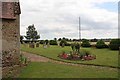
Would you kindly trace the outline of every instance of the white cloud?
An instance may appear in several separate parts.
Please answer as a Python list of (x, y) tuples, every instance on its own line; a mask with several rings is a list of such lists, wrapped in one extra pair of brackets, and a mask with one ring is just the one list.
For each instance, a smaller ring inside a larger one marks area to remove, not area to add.
[[(112, 12), (106, 9), (96, 7), (96, 4), (101, 4), (107, 2), (111, 2), (117, 6), (117, 4), (118, 0), (79, 0), (36, 0), (21, 0), (21, 8), (22, 12), (21, 17), (21, 34), (23, 35), (25, 34), (25, 30), (29, 24), (34, 24), (41, 35), (41, 39), (46, 38), (48, 38), (47, 37), (51, 39), (55, 37), (64, 37), (62, 36), (73, 38), (78, 38), (78, 19), (79, 15), (81, 18), (82, 32), (82, 37), (90, 38), (96, 37), (98, 36), (99, 38), (106, 37), (117, 37), (117, 33), (116, 31), (118, 22), (117, 12)], [(105, 35), (106, 33), (106, 29), (108, 30), (107, 32), (110, 32), (109, 35)], [(101, 35), (100, 33), (101, 31)], [(93, 31), (95, 32), (92, 32)]]

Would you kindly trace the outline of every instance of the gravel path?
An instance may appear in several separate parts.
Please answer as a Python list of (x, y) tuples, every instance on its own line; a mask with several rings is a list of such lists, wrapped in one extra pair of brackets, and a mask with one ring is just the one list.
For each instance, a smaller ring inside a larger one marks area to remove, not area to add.
[(118, 69), (116, 68), (107, 67), (101, 66), (88, 65), (78, 64), (70, 63), (59, 61), (54, 60), (41, 56), (34, 54), (25, 52), (21, 52), (24, 56), (28, 58), (28, 60), (30, 60), (32, 62), (50, 62), (60, 64), (62, 64), (74, 66), (78, 66), (85, 67), (85, 66), (89, 67), (98, 68), (99, 70), (105, 68), (108, 70), (113, 70), (118, 71)]
[(50, 59), (40, 56), (38, 56), (38, 55), (25, 52), (21, 52), (26, 58), (32, 62), (49, 62), (50, 60)]

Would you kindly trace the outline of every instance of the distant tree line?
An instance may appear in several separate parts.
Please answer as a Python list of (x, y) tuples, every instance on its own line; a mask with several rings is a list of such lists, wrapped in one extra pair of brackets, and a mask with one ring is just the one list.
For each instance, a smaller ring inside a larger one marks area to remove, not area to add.
[[(80, 43), (80, 46), (85, 47), (95, 47), (100, 49), (103, 48), (110, 48), (112, 50), (118, 50), (120, 46), (120, 39), (109, 39), (111, 38), (107, 39), (95, 39), (97, 38), (91, 39), (71, 39), (63, 37), (64, 38), (57, 38), (59, 39), (55, 38), (52, 40), (37, 40), (40, 39), (40, 36), (37, 31), (34, 25), (33, 23), (33, 25), (29, 25), (26, 32), (26, 36), (20, 36), (20, 40), (21, 44), (26, 43), (34, 43), (32, 42), (36, 43), (36, 42), (40, 44), (45, 44), (54, 45), (58, 45), (62, 47), (67, 46), (71, 46), (72, 44), (72, 42), (79, 42), (79, 41), (83, 43)], [(92, 44), (89, 42), (96, 42), (96, 44)], [(110, 42), (108, 45), (104, 43), (106, 42)], [(23, 39), (26, 38), (26, 40)]]

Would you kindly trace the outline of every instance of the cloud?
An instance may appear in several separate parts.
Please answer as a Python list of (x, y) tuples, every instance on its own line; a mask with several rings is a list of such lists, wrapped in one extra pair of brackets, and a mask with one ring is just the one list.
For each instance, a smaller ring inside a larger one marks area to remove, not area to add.
[[(65, 37), (74, 38), (78, 38), (78, 19), (79, 15), (81, 17), (81, 21), (82, 37), (90, 38), (97, 37), (95, 38), (110, 37), (117, 37), (117, 31), (116, 31), (118, 26), (116, 25), (118, 24), (117, 11), (115, 12), (110, 11), (105, 8), (101, 8), (96, 6), (98, 4), (109, 3), (109, 2), (117, 5), (118, 0), (98, 0), (100, 1), (94, 0), (36, 0), (38, 1), (32, 0), (21, 0), (21, 8), (22, 12), (21, 17), (21, 34), (24, 35), (25, 35), (25, 31), (28, 25), (35, 24), (35, 26), (40, 34), (41, 34), (41, 39), (48, 38), (48, 39), (52, 39), (55, 37)], [(109, 35), (104, 35), (106, 34), (106, 30)]]

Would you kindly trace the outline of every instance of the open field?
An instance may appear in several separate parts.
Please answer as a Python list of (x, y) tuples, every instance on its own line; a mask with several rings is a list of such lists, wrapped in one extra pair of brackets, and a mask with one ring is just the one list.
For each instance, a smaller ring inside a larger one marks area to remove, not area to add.
[(118, 72), (115, 70), (104, 68), (99, 68), (87, 66), (86, 67), (80, 66), (71, 66), (52, 63), (48, 62), (50, 63), (46, 62), (48, 63), (38, 62), (40, 63), (36, 62), (33, 62), (31, 63), (21, 71), (20, 78), (117, 78), (118, 76)]
[(79, 63), (91, 64), (106, 65), (116, 67), (118, 67), (118, 51), (112, 51), (108, 49), (103, 49), (89, 48), (81, 48), (81, 50), (86, 50), (90, 52), (92, 54), (96, 55), (96, 57), (97, 59), (89, 61), (73, 61), (60, 59), (58, 56), (57, 58), (58, 54), (62, 53), (62, 51), (64, 51), (68, 53), (72, 50), (71, 49), (69, 46), (62, 48), (58, 46), (50, 46), (50, 47), (45, 49), (45, 47), (44, 49), (42, 45), (41, 44), (39, 48), (29, 48), (28, 45), (21, 45), (21, 50), (24, 51), (40, 55), (55, 59), (64, 61), (68, 62)]

